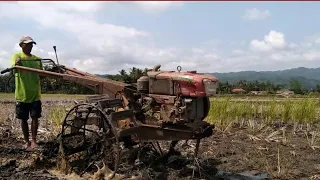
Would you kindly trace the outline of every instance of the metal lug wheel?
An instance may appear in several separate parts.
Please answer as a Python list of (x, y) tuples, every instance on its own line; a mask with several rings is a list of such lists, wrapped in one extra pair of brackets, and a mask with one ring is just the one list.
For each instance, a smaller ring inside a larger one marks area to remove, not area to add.
[(93, 169), (100, 164), (100, 166), (104, 165), (113, 171), (113, 177), (116, 172), (119, 164), (119, 158), (120, 152), (119, 143), (116, 131), (111, 121), (108, 113), (91, 104), (78, 104), (71, 109), (67, 114), (63, 122), (62, 129), (60, 136), (60, 149), (64, 159), (68, 164), (71, 170), (81, 175), (86, 172), (90, 171), (97, 171)]

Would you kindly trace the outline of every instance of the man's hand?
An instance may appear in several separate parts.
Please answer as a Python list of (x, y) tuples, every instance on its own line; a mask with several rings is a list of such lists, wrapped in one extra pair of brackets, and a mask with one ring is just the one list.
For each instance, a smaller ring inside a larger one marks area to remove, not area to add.
[(22, 65), (21, 60), (20, 58), (17, 58), (15, 62), (15, 65), (17, 65), (21, 66)]

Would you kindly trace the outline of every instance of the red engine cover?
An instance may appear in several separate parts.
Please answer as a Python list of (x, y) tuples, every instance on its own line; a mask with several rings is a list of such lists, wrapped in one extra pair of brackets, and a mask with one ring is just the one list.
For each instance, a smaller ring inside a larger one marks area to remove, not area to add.
[(171, 79), (175, 82), (175, 86), (180, 92), (183, 96), (198, 97), (203, 97), (207, 96), (206, 94), (205, 87), (203, 81), (205, 79), (210, 80), (214, 83), (218, 83), (218, 79), (214, 76), (209, 74), (204, 74), (188, 72), (163, 72), (156, 75), (157, 79)]

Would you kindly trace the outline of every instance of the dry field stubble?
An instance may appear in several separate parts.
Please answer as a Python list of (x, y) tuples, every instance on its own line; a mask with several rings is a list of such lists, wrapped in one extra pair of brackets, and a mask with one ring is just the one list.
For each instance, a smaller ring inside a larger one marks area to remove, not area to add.
[(215, 136), (218, 136), (213, 138), (213, 142), (217, 145), (212, 149), (214, 156), (219, 156), (222, 163), (217, 169), (234, 172), (252, 169), (268, 172), (272, 179), (290, 179), (311, 178), (320, 179), (320, 143), (319, 100), (312, 98), (306, 98), (298, 100), (289, 99), (280, 100), (274, 99), (259, 101), (235, 101), (230, 98), (217, 98), (212, 101), (210, 114), (208, 120), (217, 126)]
[[(202, 160), (200, 173), (207, 179), (233, 179), (245, 179), (247, 177), (261, 174), (261, 180), (266, 173), (272, 179), (320, 179), (320, 139), (319, 106), (317, 99), (308, 99), (308, 98), (292, 101), (290, 99), (283, 101), (270, 100), (261, 102), (257, 101), (234, 101), (230, 98), (217, 98), (212, 100), (212, 108), (209, 115), (208, 120), (216, 125), (216, 130), (212, 137), (203, 140), (200, 149), (200, 156)], [(23, 179), (27, 176), (40, 179), (54, 179), (62, 176), (57, 174), (58, 172), (50, 169), (54, 169), (54, 163), (48, 160), (40, 162), (47, 164), (39, 166), (39, 157), (32, 152), (23, 152), (14, 147), (22, 145), (22, 135), (19, 122), (14, 119), (14, 102), (7, 100), (0, 105), (1, 130), (0, 157), (2, 165), (0, 168), (0, 177), (6, 176), (17, 179)], [(43, 102), (43, 116), (40, 120), (39, 137), (44, 142), (52, 140), (60, 130), (60, 124), (65, 114), (64, 108), (72, 106), (71, 100), (76, 97), (59, 96), (61, 98), (46, 96)], [(183, 176), (184, 171), (173, 168), (167, 177), (169, 179), (186, 179), (187, 176)], [(23, 175), (17, 175), (18, 169), (29, 169), (27, 174), (25, 170)], [(6, 168), (8, 164), (13, 163), (12, 160), (14, 161), (15, 170)], [(191, 146), (194, 146), (194, 142), (190, 142)], [(232, 172), (233, 174), (223, 173), (225, 172)], [(76, 176), (72, 177), (76, 179), (80, 178)], [(65, 102), (60, 100), (65, 98)], [(29, 158), (33, 154), (34, 158)]]

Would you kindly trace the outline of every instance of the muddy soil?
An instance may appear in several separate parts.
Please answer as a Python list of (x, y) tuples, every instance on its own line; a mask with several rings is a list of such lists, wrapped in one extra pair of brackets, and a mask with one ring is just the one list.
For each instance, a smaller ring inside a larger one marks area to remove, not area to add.
[[(178, 144), (177, 149), (182, 155), (173, 154), (160, 163), (149, 165), (153, 160), (149, 159), (137, 165), (133, 164), (129, 168), (120, 170), (125, 175), (134, 175), (143, 179), (191, 179), (194, 172), (194, 179), (228, 179), (232, 180), (255, 179), (259, 180), (262, 179), (320, 179), (320, 143), (319, 136), (315, 138), (314, 143), (310, 145), (311, 135), (302, 131), (297, 131), (295, 135), (287, 136), (282, 135), (284, 131), (277, 127), (265, 127), (256, 132), (251, 128), (241, 128), (238, 126), (234, 126), (226, 132), (215, 131), (212, 137), (202, 140), (199, 152), (199, 157), (195, 166), (191, 157), (196, 142), (189, 141), (187, 145)], [(0, 179), (9, 180), (10, 179), (19, 180), (30, 179), (37, 180), (68, 179), (51, 172), (55, 170), (57, 163), (57, 154), (58, 146), (52, 141), (39, 141), (40, 148), (36, 150), (23, 150), (22, 147), (23, 142), (12, 133), (8, 127), (2, 126), (0, 130)], [(320, 125), (319, 123), (312, 126), (319, 130)]]

